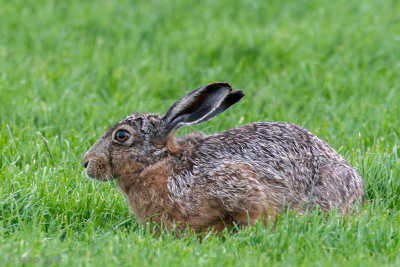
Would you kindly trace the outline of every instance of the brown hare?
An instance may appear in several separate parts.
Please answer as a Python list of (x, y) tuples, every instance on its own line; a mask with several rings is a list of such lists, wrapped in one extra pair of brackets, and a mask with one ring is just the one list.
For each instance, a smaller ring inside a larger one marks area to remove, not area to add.
[(196, 132), (175, 140), (174, 134), (180, 126), (203, 123), (213, 118), (240, 100), (244, 95), (242, 91), (233, 91), (228, 83), (212, 83), (195, 90), (175, 103), (165, 115), (133, 113), (108, 129), (84, 156), (83, 161), (87, 176), (102, 181), (117, 179), (120, 190), (126, 194), (131, 208), (141, 222), (150, 221), (176, 231), (183, 230), (188, 226), (197, 232), (212, 229), (218, 231), (235, 224), (242, 226), (255, 223), (259, 218), (273, 220), (285, 207), (294, 207), (301, 212), (309, 208), (318, 207), (324, 211), (335, 209), (344, 214), (353, 210), (363, 203), (363, 181), (355, 169), (324, 141), (298, 126), (285, 123), (262, 122), (252, 123), (209, 136)]

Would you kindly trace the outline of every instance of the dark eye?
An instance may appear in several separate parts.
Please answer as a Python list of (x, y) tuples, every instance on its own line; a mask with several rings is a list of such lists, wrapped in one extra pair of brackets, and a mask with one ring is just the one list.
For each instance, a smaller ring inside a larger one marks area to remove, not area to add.
[(125, 130), (118, 130), (115, 134), (115, 139), (120, 142), (123, 142), (129, 139), (130, 135), (130, 133)]

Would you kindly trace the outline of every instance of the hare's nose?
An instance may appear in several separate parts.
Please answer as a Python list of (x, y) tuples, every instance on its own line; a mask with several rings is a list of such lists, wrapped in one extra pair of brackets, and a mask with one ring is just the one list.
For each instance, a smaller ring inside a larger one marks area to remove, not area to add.
[(87, 168), (88, 165), (90, 160), (89, 157), (88, 153), (85, 153), (84, 157), (83, 158), (83, 167), (86, 168)]
[(90, 160), (85, 160), (87, 161), (83, 161), (83, 167), (86, 168), (87, 168), (89, 161)]

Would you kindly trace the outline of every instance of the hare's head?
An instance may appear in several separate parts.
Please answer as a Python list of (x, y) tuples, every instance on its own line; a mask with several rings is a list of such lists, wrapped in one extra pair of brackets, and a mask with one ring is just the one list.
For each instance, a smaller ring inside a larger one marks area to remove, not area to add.
[(168, 153), (173, 152), (174, 148), (167, 144), (177, 129), (184, 125), (198, 124), (207, 121), (221, 113), (229, 107), (240, 100), (244, 95), (241, 91), (233, 91), (228, 83), (213, 83), (197, 89), (176, 102), (167, 112), (164, 116), (157, 114), (143, 113), (145, 114), (134, 113), (128, 116), (107, 130), (96, 142), (84, 156), (83, 161), (83, 165), (86, 169), (87, 176), (97, 179), (101, 181), (105, 181), (128, 174), (134, 175), (140, 173), (144, 168), (157, 162)]

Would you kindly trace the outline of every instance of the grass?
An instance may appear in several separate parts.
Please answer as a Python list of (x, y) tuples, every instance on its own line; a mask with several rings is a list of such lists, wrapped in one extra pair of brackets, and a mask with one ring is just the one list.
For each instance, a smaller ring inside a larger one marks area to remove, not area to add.
[[(395, 0), (337, 1), (304, 0), (298, 1), (140, 1), (44, 1), (0, 0), (0, 266), (13, 266), (23, 257), (62, 257), (64, 266), (151, 266), (263, 266), (400, 266), (400, 108), (400, 2)], [(133, 111), (164, 113), (177, 98), (202, 85), (213, 81), (227, 81), (246, 92), (246, 96), (241, 102), (205, 125), (180, 129), (179, 136), (196, 129), (210, 134), (253, 121), (285, 121), (302, 125), (331, 144), (360, 172), (365, 182), (366, 202), (360, 214), (341, 218), (333, 212), (328, 218), (318, 212), (297, 216), (292, 212), (283, 213), (274, 227), (260, 225), (238, 232), (226, 231), (220, 236), (209, 234), (200, 242), (199, 237), (191, 235), (175, 238), (167, 233), (155, 236), (137, 222), (114, 183), (98, 183), (85, 178), (81, 164), (82, 155), (108, 126)]]

